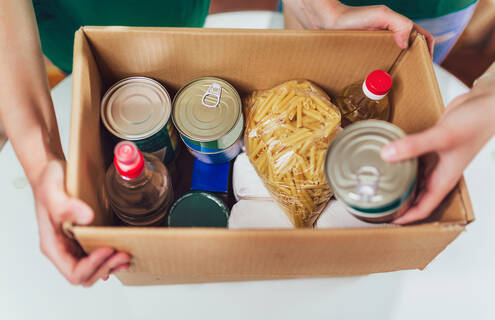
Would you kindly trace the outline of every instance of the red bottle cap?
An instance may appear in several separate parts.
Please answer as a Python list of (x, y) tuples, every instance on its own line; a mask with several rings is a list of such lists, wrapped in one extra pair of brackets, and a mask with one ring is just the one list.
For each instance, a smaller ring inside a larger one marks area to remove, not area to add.
[(365, 82), (366, 87), (371, 94), (378, 96), (383, 96), (387, 94), (391, 88), (392, 84), (392, 79), (390, 75), (386, 72), (382, 70), (375, 70), (370, 73), (366, 79)]
[(123, 177), (131, 179), (136, 177), (141, 174), (144, 169), (144, 161), (143, 157), (141, 153), (133, 142), (125, 141), (120, 141), (116, 146), (114, 150), (114, 164), (119, 174)]

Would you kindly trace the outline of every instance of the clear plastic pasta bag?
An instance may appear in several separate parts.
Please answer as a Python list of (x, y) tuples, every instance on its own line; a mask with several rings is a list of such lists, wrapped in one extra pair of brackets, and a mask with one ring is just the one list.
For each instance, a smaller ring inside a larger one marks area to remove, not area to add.
[(254, 92), (245, 100), (246, 127), (244, 139), (249, 159), (271, 194), (281, 206), (290, 219), (293, 225), (298, 228), (311, 228), (333, 194), (327, 183), (323, 169), (327, 150), (331, 141), (340, 128), (341, 115), (338, 109), (323, 90), (307, 80), (291, 80), (271, 89)]

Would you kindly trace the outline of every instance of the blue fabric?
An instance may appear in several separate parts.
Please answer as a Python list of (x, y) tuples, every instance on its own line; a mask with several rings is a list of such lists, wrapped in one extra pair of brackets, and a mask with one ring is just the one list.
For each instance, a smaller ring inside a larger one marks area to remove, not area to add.
[(414, 22), (425, 29), (433, 35), (435, 39), (435, 44), (433, 57), (433, 61), (438, 64), (442, 62), (454, 45), (455, 43), (462, 33), (472, 16), (477, 3), (477, 2), (472, 5), (462, 10), (436, 18), (426, 19), (420, 19), (414, 20)]

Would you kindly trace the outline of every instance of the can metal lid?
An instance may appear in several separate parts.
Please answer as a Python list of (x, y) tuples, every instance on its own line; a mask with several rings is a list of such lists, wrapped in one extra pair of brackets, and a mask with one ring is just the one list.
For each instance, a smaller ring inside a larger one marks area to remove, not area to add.
[(205, 77), (193, 81), (182, 88), (176, 95), (173, 102), (172, 120), (180, 133), (190, 139), (203, 142), (217, 140), (231, 131), (237, 123), (242, 113), (242, 106), (240, 96), (234, 87), (224, 80), (213, 77)]
[(171, 207), (168, 214), (167, 221), (169, 227), (227, 227), (228, 225), (229, 210), (223, 201), (219, 198), (211, 193), (200, 191), (192, 191), (185, 194), (175, 201)]
[(121, 80), (110, 88), (102, 99), (101, 110), (101, 114), (102, 120), (107, 129), (114, 135), (122, 139), (131, 140), (139, 140), (152, 136), (164, 127), (170, 117), (171, 111), (171, 99), (166, 89), (158, 82), (152, 79), (143, 77), (132, 77)]
[(388, 163), (381, 159), (380, 153), (383, 146), (389, 142), (405, 136), (404, 132), (396, 126), (388, 122), (377, 120), (366, 120), (357, 122), (345, 128), (333, 141), (328, 151), (325, 166), (325, 170), (328, 181), (337, 198), (348, 205), (356, 208), (369, 209), (386, 206), (410, 193), (411, 187), (416, 182), (417, 170), (417, 158), (394, 163)]

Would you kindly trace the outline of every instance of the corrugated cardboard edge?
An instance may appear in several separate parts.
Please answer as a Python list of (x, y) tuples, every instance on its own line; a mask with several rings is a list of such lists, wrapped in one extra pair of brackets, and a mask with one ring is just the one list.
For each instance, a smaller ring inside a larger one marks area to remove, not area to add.
[(316, 36), (322, 36), (326, 33), (329, 33), (343, 37), (347, 37), (350, 35), (361, 35), (365, 34), (372, 37), (380, 37), (384, 35), (391, 35), (392, 33), (386, 30), (346, 30), (298, 29), (264, 29), (242, 28), (206, 28), (184, 27), (137, 27), (115, 26), (84, 26), (79, 29), (81, 30), (90, 37), (91, 33), (106, 32), (123, 32), (128, 33), (144, 31), (162, 33), (171, 31), (175, 34), (187, 34), (185, 35), (196, 34), (203, 35), (207, 33), (212, 35), (217, 34), (225, 35), (226, 34), (263, 34), (280, 36), (281, 35), (290, 35), (300, 34)]
[[(73, 157), (77, 152), (78, 146), (80, 142), (77, 134), (81, 128), (81, 123), (77, 119), (80, 115), (76, 113), (82, 108), (80, 99), (77, 99), (80, 93), (79, 91), (81, 87), (82, 79), (82, 70), (84, 66), (83, 63), (75, 63), (78, 59), (82, 59), (84, 58), (79, 56), (82, 51), (83, 41), (87, 41), (85, 39), (84, 31), (82, 28), (75, 32), (74, 47), (74, 58), (72, 77), (72, 96), (71, 103), (72, 101), (70, 124), (69, 144), (68, 153), (68, 159), (66, 169), (66, 187), (67, 191), (70, 196), (77, 196), (77, 183), (75, 177), (77, 177), (78, 172), (79, 160), (77, 157)], [(65, 228), (66, 232), (70, 232), (70, 228)]]
[[(466, 225), (474, 221), (475, 217), (473, 212), (472, 205), (466, 184), (463, 175), (453, 191), (458, 193), (463, 204), (464, 214), (464, 224)], [(428, 70), (430, 77), (424, 80), (429, 82), (429, 85), (435, 88), (435, 101), (434, 105), (442, 107), (439, 111), (443, 113), (445, 109), (438, 82), (432, 63), (429, 63), (424, 65)], [(410, 46), (422, 46), (421, 54), (425, 57), (424, 61), (431, 60), (426, 40), (424, 36), (415, 31), (412, 31), (410, 39)], [(410, 50), (402, 50), (394, 63), (389, 70), (389, 73), (393, 74), (395, 70), (399, 67), (405, 56), (409, 54)]]
[[(82, 185), (77, 181), (90, 172), (90, 164), (80, 160), (81, 148), (89, 143), (87, 139), (88, 135), (99, 135), (99, 128), (84, 126), (84, 111), (99, 102), (101, 98), (100, 93), (102, 85), (100, 78), (93, 78), (93, 80), (89, 80), (90, 75), (99, 71), (98, 65), (96, 64), (90, 43), (87, 39), (84, 28), (80, 28), (75, 34), (74, 49), (74, 68), (72, 76), (72, 101), (69, 143), (68, 158), (66, 170), (66, 188), (69, 195), (86, 201), (88, 205), (94, 208), (96, 203), (101, 201), (101, 194), (90, 198), (81, 196), (85, 193), (84, 188), (88, 187), (87, 183)], [(96, 215), (94, 223), (98, 225), (103, 224), (104, 217)], [(87, 90), (93, 94), (89, 96), (82, 94), (81, 90)]]
[[(424, 66), (427, 69), (430, 76), (424, 81), (428, 81), (429, 86), (434, 87), (435, 97), (434, 105), (438, 107), (438, 111), (443, 114), (444, 108), (444, 104), (441, 95), (439, 86), (433, 67), (433, 63), (425, 63)], [(410, 43), (410, 47), (417, 46), (421, 47), (420, 51), (423, 56), (422, 61), (431, 61), (431, 57), (429, 53), (427, 44), (424, 36), (416, 32), (411, 34)], [(389, 72), (393, 75), (407, 56), (411, 54), (409, 50), (402, 50), (392, 67), (390, 68)]]
[[(380, 237), (386, 237), (391, 233), (397, 232), (399, 228), (413, 237), (418, 230), (437, 236), (447, 237), (443, 243), (430, 253), (422, 265), (409, 268), (397, 268), (390, 266), (374, 272), (364, 272), (354, 268), (338, 271), (332, 270), (321, 272), (308, 271), (300, 270), (294, 273), (272, 271), (260, 273), (252, 272), (216, 272), (183, 275), (162, 273), (158, 274), (134, 271), (132, 267), (129, 271), (116, 274), (120, 281), (126, 285), (153, 285), (191, 283), (222, 282), (247, 281), (278, 279), (313, 278), (354, 276), (402, 270), (423, 269), (454, 240), (463, 232), (465, 226), (457, 224), (444, 224), (436, 222), (421, 225), (391, 228), (384, 228), (379, 230)], [(308, 230), (303, 229), (291, 230), (272, 230), (268, 229), (254, 230), (233, 230), (194, 228), (195, 229), (180, 228), (169, 230), (165, 230), (158, 228), (126, 228), (104, 227), (74, 227), (73, 230), (79, 239), (83, 239), (86, 245), (94, 246), (93, 241), (103, 235), (107, 237), (124, 237), (128, 235), (131, 239), (133, 234), (138, 233), (142, 235), (145, 230), (146, 237), (154, 240), (159, 239), (165, 240), (178, 236), (185, 241), (203, 241), (204, 234), (208, 233), (208, 240), (227, 237), (232, 241), (238, 241), (240, 237), (249, 240), (258, 237), (273, 237), (281, 239), (292, 238), (304, 238), (309, 232), (324, 239), (329, 233), (337, 239), (347, 234), (350, 229), (330, 229)], [(364, 236), (377, 233), (377, 229), (358, 229), (360, 234)], [(408, 256), (403, 256), (406, 261)]]
[(474, 221), (475, 219), (474, 213), (468, 189), (465, 180), (464, 176), (462, 176), (459, 182), (457, 190), (460, 194), (460, 197), (463, 202), (465, 210), (467, 224), (468, 224)]

